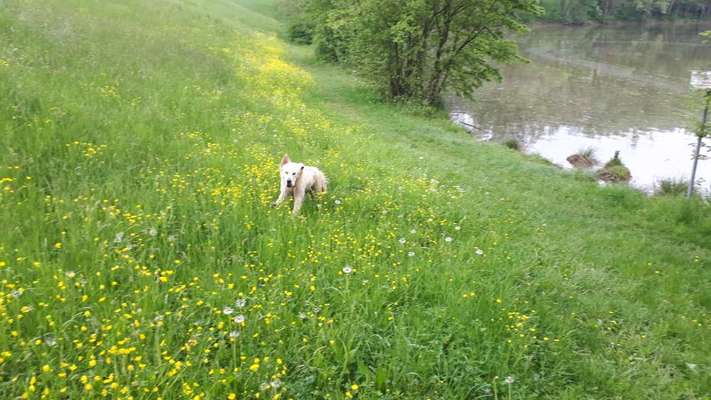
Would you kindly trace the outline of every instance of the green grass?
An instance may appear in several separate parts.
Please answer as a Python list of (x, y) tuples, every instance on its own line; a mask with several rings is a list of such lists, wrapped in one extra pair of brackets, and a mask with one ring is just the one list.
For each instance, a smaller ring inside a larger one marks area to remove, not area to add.
[[(711, 393), (711, 290), (711, 220), (707, 203), (668, 197), (650, 198), (625, 187), (605, 187), (494, 144), (477, 143), (439, 115), (431, 117), (410, 107), (382, 103), (367, 84), (339, 68), (315, 62), (310, 49), (280, 43), (283, 28), (270, 1), (169, 1), (9, 0), (0, 9), (0, 283), (0, 398), (228, 398), (358, 398), (365, 399), (546, 398), (703, 399)], [(295, 160), (319, 166), (330, 176), (330, 193), (306, 204), (299, 218), (290, 218), (288, 207), (269, 208), (278, 191), (277, 162), (286, 151)]]

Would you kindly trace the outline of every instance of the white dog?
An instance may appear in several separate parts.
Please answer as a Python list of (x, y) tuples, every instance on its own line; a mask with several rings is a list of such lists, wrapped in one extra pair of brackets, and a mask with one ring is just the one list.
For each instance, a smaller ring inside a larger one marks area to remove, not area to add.
[(280, 169), (281, 184), (279, 198), (272, 204), (277, 207), (291, 194), (294, 198), (294, 203), (292, 215), (296, 215), (299, 211), (303, 203), (306, 191), (312, 193), (321, 192), (325, 192), (327, 187), (327, 178), (318, 168), (305, 165), (301, 163), (291, 162), (287, 154), (282, 159)]

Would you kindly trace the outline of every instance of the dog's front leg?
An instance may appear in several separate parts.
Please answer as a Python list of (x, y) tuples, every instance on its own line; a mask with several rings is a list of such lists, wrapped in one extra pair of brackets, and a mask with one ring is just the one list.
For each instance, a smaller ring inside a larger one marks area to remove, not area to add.
[(283, 185), (280, 190), (280, 192), (279, 196), (276, 201), (275, 200), (272, 204), (274, 208), (275, 207), (279, 206), (282, 202), (286, 200), (287, 196), (287, 190), (286, 190)]
[(292, 215), (297, 215), (303, 203), (305, 195), (305, 192), (303, 188), (299, 188), (297, 187), (294, 191), (294, 204), (293, 208)]

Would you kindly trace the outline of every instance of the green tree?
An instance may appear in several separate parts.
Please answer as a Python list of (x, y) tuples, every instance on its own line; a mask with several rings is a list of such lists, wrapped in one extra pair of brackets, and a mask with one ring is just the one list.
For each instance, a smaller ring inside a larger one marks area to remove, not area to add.
[(436, 104), (445, 90), (449, 89), (461, 95), (469, 95), (485, 81), (501, 78), (495, 64), (519, 59), (516, 43), (503, 37), (508, 32), (519, 32), (527, 30), (522, 20), (526, 15), (539, 14), (542, 10), (535, 0), (365, 0), (355, 1), (329, 0), (311, 0), (305, 9), (315, 22), (315, 38), (319, 54), (328, 59), (351, 64), (375, 81), (390, 98), (421, 98), (428, 104)]

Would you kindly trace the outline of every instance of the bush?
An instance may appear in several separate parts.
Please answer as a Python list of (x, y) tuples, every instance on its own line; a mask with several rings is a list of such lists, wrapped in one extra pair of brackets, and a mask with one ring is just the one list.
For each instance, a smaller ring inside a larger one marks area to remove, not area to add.
[(654, 193), (655, 195), (664, 196), (675, 196), (684, 195), (688, 188), (688, 181), (682, 178), (670, 178), (668, 179), (663, 179), (655, 184)]
[(518, 139), (514, 138), (511, 138), (506, 140), (502, 143), (505, 147), (517, 151), (521, 151), (523, 146), (522, 145)]
[(594, 148), (590, 147), (585, 147), (587, 148), (579, 149), (578, 154), (584, 157), (593, 162), (597, 162), (595, 155), (595, 151)]
[(288, 37), (291, 42), (298, 44), (310, 45), (313, 41), (313, 32), (314, 28), (313, 24), (306, 22), (296, 22), (291, 24), (288, 28)]

